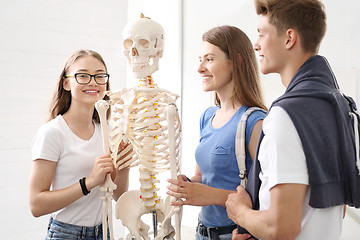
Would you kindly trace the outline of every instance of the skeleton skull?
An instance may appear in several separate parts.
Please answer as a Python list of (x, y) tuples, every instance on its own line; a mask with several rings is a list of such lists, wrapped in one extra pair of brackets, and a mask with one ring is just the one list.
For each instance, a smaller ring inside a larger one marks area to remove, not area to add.
[(144, 78), (151, 75), (153, 73), (158, 70), (158, 63), (163, 54), (164, 40), (164, 31), (161, 25), (154, 21), (148, 18), (140, 18), (134, 22), (129, 24), (124, 28), (123, 35), (123, 39), (124, 54), (127, 58), (130, 66), (136, 78)]

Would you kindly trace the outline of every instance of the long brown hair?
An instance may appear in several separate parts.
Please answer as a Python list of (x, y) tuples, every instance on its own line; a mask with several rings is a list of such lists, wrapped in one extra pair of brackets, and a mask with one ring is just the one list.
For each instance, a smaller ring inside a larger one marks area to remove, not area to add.
[[(233, 93), (231, 97), (233, 105), (236, 99), (242, 104), (249, 107), (254, 106), (266, 109), (262, 96), (259, 73), (256, 56), (251, 42), (245, 33), (238, 28), (233, 26), (226, 25), (213, 28), (203, 34), (202, 40), (219, 47), (226, 55), (232, 65), (232, 74), (234, 81), (234, 86)], [(220, 106), (220, 100), (217, 94), (215, 92), (215, 104)]]
[(275, 27), (279, 35), (291, 28), (295, 29), (299, 33), (301, 40), (301, 45), (306, 52), (318, 52), (319, 47), (326, 31), (326, 15), (323, 4), (317, 0), (255, 0), (256, 13), (259, 15), (267, 15), (270, 23)]
[[(80, 50), (76, 51), (72, 54), (70, 56), (66, 62), (62, 70), (57, 82), (57, 87), (52, 100), (50, 107), (50, 113), (49, 120), (54, 119), (57, 115), (61, 114), (61, 115), (66, 113), (70, 107), (71, 103), (71, 92), (65, 90), (63, 86), (63, 82), (67, 73), (67, 72), (71, 65), (75, 63), (77, 59), (86, 56), (91, 56), (98, 59), (104, 66), (107, 73), (107, 68), (105, 63), (101, 55), (95, 51), (84, 49)], [(93, 117), (92, 117), (95, 122), (100, 122), (100, 120), (97, 111), (94, 109)], [(106, 85), (106, 90), (110, 90), (109, 81)], [(103, 99), (109, 99), (106, 95)], [(109, 118), (109, 110), (107, 116)]]

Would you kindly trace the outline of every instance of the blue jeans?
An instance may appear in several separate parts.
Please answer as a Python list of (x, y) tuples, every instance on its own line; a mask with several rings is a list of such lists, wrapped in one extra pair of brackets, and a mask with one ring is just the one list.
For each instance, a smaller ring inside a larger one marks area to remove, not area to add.
[[(102, 224), (99, 225), (94, 227), (86, 227), (69, 224), (54, 220), (52, 217), (49, 222), (48, 231), (45, 240), (99, 240), (103, 240), (102, 228)], [(110, 240), (110, 237), (108, 236), (107, 240)]]

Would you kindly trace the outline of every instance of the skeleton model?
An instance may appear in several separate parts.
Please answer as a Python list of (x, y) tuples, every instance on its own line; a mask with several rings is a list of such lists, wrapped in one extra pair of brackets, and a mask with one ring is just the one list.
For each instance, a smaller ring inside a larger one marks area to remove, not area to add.
[[(157, 178), (158, 173), (170, 170), (171, 178), (176, 178), (179, 168), (180, 121), (175, 102), (178, 96), (166, 90), (158, 88), (151, 76), (158, 68), (158, 61), (162, 57), (164, 44), (164, 32), (162, 26), (150, 19), (142, 15), (140, 19), (126, 26), (123, 32), (123, 39), (124, 53), (135, 76), (139, 82), (139, 86), (128, 90), (115, 91), (106, 93), (110, 97), (111, 113), (111, 123), (112, 127), (108, 139), (105, 113), (109, 106), (107, 101), (101, 100), (96, 105), (100, 116), (103, 129), (104, 145), (104, 152), (110, 146), (115, 167), (120, 168), (139, 166), (140, 176), (140, 190), (134, 190), (126, 192), (119, 198), (116, 204), (116, 216), (131, 233), (125, 239), (149, 240), (148, 230), (151, 228), (140, 219), (143, 214), (152, 213), (153, 220), (154, 240), (173, 239), (180, 240), (180, 232), (182, 208), (170, 206), (170, 202), (177, 200), (167, 197), (164, 202), (157, 194), (158, 188), (154, 185), (160, 182)], [(112, 192), (116, 187), (109, 176), (100, 188), (106, 193), (103, 202), (103, 229), (105, 238), (107, 231), (105, 225), (108, 218), (110, 234), (112, 240), (111, 200)], [(118, 152), (120, 144), (126, 144), (130, 143), (122, 152)], [(175, 230), (171, 223), (171, 219), (174, 215), (175, 221)], [(157, 230), (158, 221), (160, 225), (160, 231)]]

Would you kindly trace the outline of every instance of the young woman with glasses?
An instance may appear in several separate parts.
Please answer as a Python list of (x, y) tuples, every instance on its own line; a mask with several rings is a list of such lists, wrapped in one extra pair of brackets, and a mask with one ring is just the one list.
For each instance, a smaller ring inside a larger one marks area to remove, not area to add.
[(101, 198), (103, 194), (98, 187), (104, 181), (106, 174), (110, 173), (118, 188), (113, 192), (116, 200), (123, 192), (127, 191), (129, 170), (125, 169), (118, 171), (113, 167), (112, 160), (109, 154), (103, 154), (102, 139), (99, 117), (94, 106), (97, 101), (104, 98), (104, 92), (109, 89), (109, 75), (103, 58), (96, 52), (89, 50), (79, 50), (72, 54), (67, 61), (58, 80), (57, 90), (54, 95), (50, 113), (50, 120), (40, 127), (32, 143), (32, 157), (33, 163), (30, 181), (30, 206), (32, 214), (37, 217), (47, 214), (51, 215), (46, 239), (102, 239), (102, 219)]

